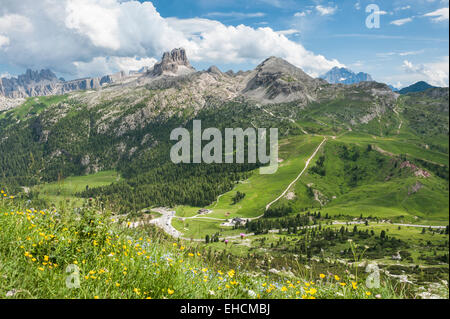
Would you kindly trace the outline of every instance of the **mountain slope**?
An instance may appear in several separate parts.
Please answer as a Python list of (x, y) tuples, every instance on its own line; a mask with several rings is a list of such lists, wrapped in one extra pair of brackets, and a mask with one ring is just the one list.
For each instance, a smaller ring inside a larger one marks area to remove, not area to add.
[(420, 81), (413, 84), (398, 91), (400, 94), (404, 94), (417, 92), (421, 92), (431, 88), (435, 88), (435, 87), (423, 81)]
[(248, 75), (248, 82), (242, 94), (247, 97), (258, 101), (265, 104), (272, 103), (278, 103), (294, 101), (305, 104), (311, 101), (315, 100), (316, 92), (320, 86), (324, 84), (324, 82), (310, 77), (300, 69), (292, 65), (283, 59), (272, 57), (267, 59), (257, 66), (255, 70)]
[[(179, 49), (166, 54), (161, 63), (155, 68), (113, 84), (94, 90), (74, 92), (60, 96), (30, 98), (22, 105), (0, 113), (0, 182), (18, 190), (22, 187), (110, 169), (117, 171), (123, 179), (109, 186), (89, 190), (81, 195), (101, 197), (118, 211), (126, 212), (138, 210), (149, 206), (187, 204), (193, 206), (205, 206), (211, 203), (220, 195), (232, 190), (236, 181), (247, 179), (258, 165), (175, 165), (170, 161), (169, 152), (172, 143), (169, 138), (172, 129), (181, 126), (191, 130), (193, 119), (202, 119), (202, 127), (216, 127), (223, 131), (226, 127), (257, 128), (278, 127), (280, 142), (295, 147), (287, 141), (291, 138), (313, 137), (320, 141), (324, 135), (348, 144), (374, 145), (384, 152), (413, 157), (414, 163), (442, 179), (448, 176), (448, 143), (436, 139), (435, 128), (448, 133), (448, 100), (445, 91), (427, 91), (417, 96), (411, 94), (400, 97), (391, 91), (387, 85), (374, 82), (363, 82), (351, 85), (329, 84), (323, 80), (311, 78), (301, 70), (281, 59), (272, 57), (264, 61), (253, 72), (223, 73), (213, 67), (206, 71), (177, 73), (179, 67), (189, 68), (187, 58)], [(275, 175), (270, 187), (262, 185), (257, 190), (257, 197), (272, 200), (272, 194), (278, 196), (292, 180), (289, 176)], [(423, 114), (424, 119), (432, 119), (431, 124), (441, 120), (440, 126), (429, 125), (414, 117), (414, 111), (428, 104), (430, 109)], [(248, 211), (252, 216), (262, 213), (255, 210), (256, 206), (264, 208), (267, 202), (249, 205)], [(297, 167), (291, 167), (294, 178), (298, 174)], [(338, 193), (343, 196), (350, 193), (350, 188)], [(380, 181), (368, 180), (368, 187)], [(313, 143), (308, 143), (305, 148), (314, 147)]]

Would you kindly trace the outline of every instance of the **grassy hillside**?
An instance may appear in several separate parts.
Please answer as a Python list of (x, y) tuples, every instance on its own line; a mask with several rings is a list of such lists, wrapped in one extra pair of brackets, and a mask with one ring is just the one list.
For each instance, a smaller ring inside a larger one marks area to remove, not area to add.
[(76, 195), (87, 189), (109, 185), (114, 182), (118, 182), (120, 180), (120, 176), (114, 171), (103, 171), (101, 172), (85, 176), (69, 177), (56, 182), (41, 184), (32, 188), (31, 191), (34, 197), (47, 201), (54, 205), (67, 200), (75, 200), (77, 204), (81, 204), (84, 199)]

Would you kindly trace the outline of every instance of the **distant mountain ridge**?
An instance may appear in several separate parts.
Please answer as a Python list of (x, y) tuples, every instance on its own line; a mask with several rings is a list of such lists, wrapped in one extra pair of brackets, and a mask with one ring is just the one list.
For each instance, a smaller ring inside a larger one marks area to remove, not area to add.
[(400, 90), (392, 85), (388, 85), (388, 86), (393, 92), (397, 92)]
[(5, 78), (0, 78), (0, 95), (9, 98), (22, 98), (38, 96), (42, 96), (63, 94), (74, 91), (99, 88), (106, 84), (111, 84), (126, 76), (125, 72), (119, 72), (115, 74), (99, 77), (85, 78), (67, 81), (61, 78), (59, 80), (54, 73), (48, 69), (43, 69), (39, 71), (35, 71), (28, 69), (25, 73), (17, 77)]
[(398, 91), (400, 94), (404, 94), (416, 92), (421, 92), (431, 88), (436, 88), (436, 87), (431, 85), (424, 81), (420, 81), (413, 84)]
[[(145, 67), (138, 71), (131, 72), (128, 74), (122, 71), (115, 74), (69, 81), (58, 79), (52, 71), (48, 70), (35, 71), (27, 70), (25, 74), (14, 78), (6, 78), (0, 79), (0, 96), (12, 99), (18, 99), (39, 96), (60, 95), (76, 91), (105, 89), (114, 86), (131, 87), (148, 85), (148, 87), (161, 89), (173, 87), (177, 87), (185, 81), (192, 82), (201, 79), (195, 91), (216, 82), (222, 82), (215, 94), (229, 98), (240, 96), (264, 104), (298, 101), (303, 106), (318, 99), (321, 87), (328, 84), (325, 79), (313, 78), (300, 69), (280, 58), (272, 57), (265, 60), (253, 70), (234, 72), (230, 71), (223, 73), (216, 67), (212, 66), (206, 71), (197, 71), (191, 65), (183, 48), (177, 48), (164, 53), (161, 60), (152, 66)], [(362, 73), (356, 74), (344, 68), (335, 68), (328, 73), (348, 77), (346, 82), (350, 83), (350, 77), (357, 82), (350, 85), (376, 87), (384, 91), (391, 91), (388, 87), (372, 81), (370, 75)], [(15, 105), (10, 105), (2, 109), (9, 109)], [(338, 85), (333, 90), (340, 90)]]
[(372, 77), (369, 74), (361, 72), (357, 73), (357, 74), (350, 70), (346, 68), (333, 67), (330, 71), (319, 77), (331, 84), (339, 84), (337, 83), (346, 84), (354, 84), (367, 81), (373, 81)]

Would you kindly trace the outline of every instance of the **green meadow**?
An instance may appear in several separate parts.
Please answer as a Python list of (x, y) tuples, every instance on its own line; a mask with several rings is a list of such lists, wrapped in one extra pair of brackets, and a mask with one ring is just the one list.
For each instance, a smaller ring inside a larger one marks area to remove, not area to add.
[(33, 187), (32, 191), (37, 192), (41, 198), (53, 204), (56, 204), (63, 201), (71, 201), (77, 204), (81, 203), (84, 200), (76, 194), (84, 191), (87, 187), (91, 188), (109, 185), (120, 180), (120, 176), (114, 171), (103, 171), (94, 174), (83, 176), (76, 176), (68, 177), (57, 182), (47, 183)]

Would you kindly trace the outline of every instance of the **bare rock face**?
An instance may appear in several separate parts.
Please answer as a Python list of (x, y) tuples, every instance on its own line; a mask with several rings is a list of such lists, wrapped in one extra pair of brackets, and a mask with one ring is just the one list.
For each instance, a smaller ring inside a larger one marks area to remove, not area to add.
[[(0, 94), (0, 112), (14, 108), (25, 102), (25, 99), (21, 98), (15, 98), (17, 99), (3, 97), (1, 93)], [(1, 86), (0, 88), (0, 93), (1, 91)]]
[(0, 94), (6, 97), (13, 98), (22, 98), (31, 96), (46, 95), (51, 94), (53, 88), (60, 80), (49, 70), (33, 71), (28, 69), (25, 74), (20, 75), (16, 78), (0, 78)]
[(113, 83), (119, 81), (127, 75), (123, 72), (120, 72), (112, 75), (108, 75), (101, 77), (88, 78), (66, 81), (57, 78), (53, 72), (47, 69), (48, 70), (35, 71), (27, 70), (25, 74), (20, 75), (16, 78), (0, 78), (0, 96), (14, 99), (39, 96), (56, 95), (63, 94), (74, 91), (100, 88), (104, 85)]
[(188, 74), (196, 71), (190, 64), (187, 58), (186, 51), (182, 48), (178, 48), (168, 52), (164, 52), (161, 62), (155, 64), (152, 71), (150, 72), (152, 76), (158, 76), (165, 75), (174, 76)]

